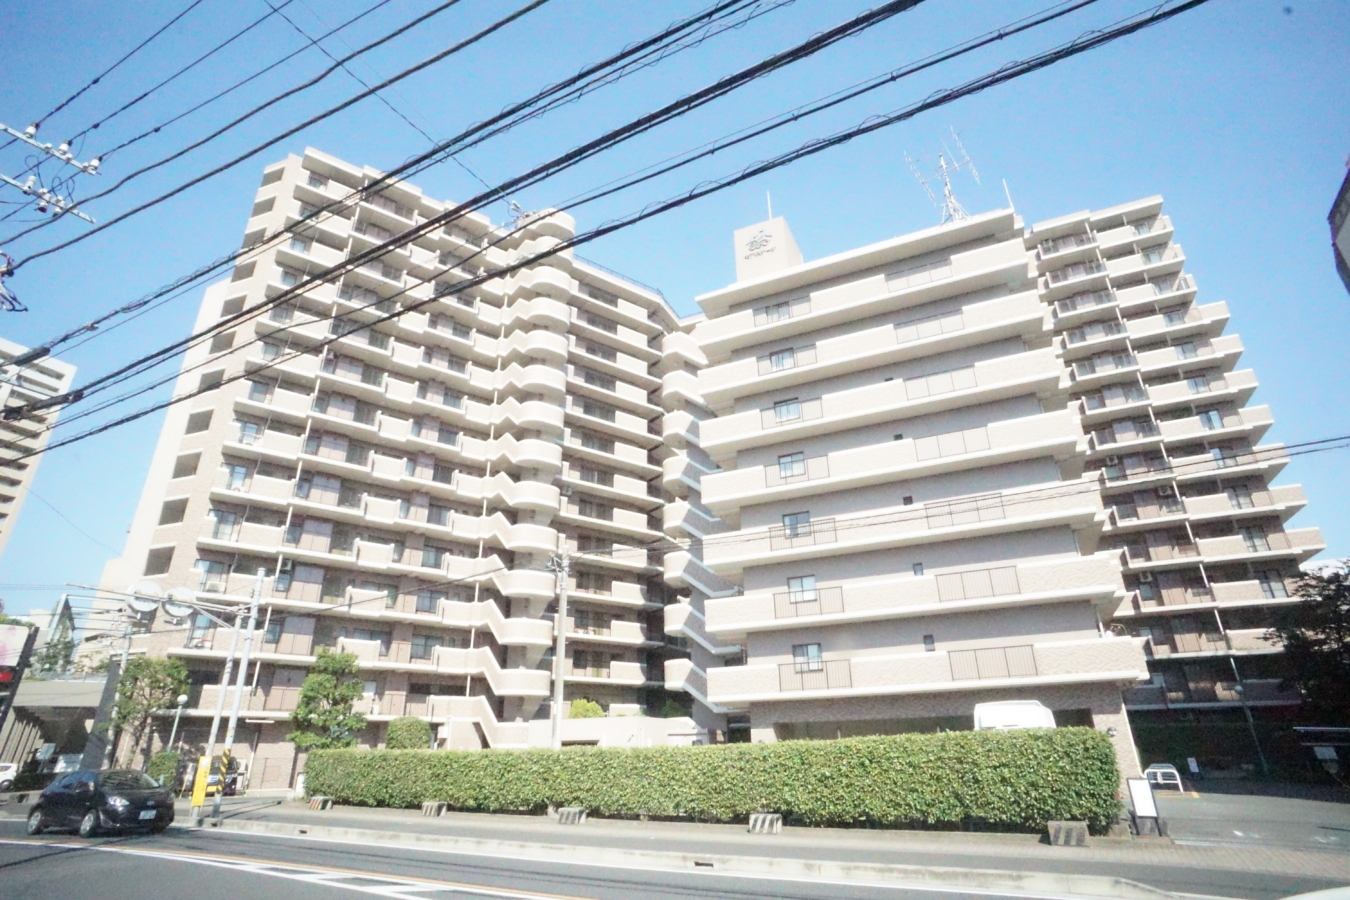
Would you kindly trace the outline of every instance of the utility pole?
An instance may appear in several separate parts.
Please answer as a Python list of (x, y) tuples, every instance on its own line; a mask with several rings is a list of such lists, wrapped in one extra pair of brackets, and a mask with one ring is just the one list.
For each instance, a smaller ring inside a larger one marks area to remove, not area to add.
[[(105, 748), (102, 769), (111, 768), (115, 752), (115, 738), (111, 733), (115, 725), (115, 721), (118, 713), (117, 692), (113, 694), (114, 700), (109, 718), (108, 725), (110, 733)], [(119, 679), (125, 676), (128, 661), (132, 635), (131, 624), (128, 620), (125, 624), (123, 647), (120, 658)]]
[(562, 747), (562, 713), (564, 697), (564, 679), (566, 660), (566, 630), (568, 587), (570, 560), (565, 535), (560, 532), (558, 536), (558, 553), (550, 560), (549, 567), (557, 572), (557, 584), (558, 600), (555, 624), (555, 646), (553, 696), (551, 708), (551, 745), (555, 750)]
[[(224, 744), (226, 750), (232, 749), (246, 681), (258, 611), (265, 575), (265, 568), (258, 568), (251, 600), (242, 657), (237, 676), (236, 689)], [(219, 817), (223, 795), (224, 783), (222, 774), (222, 782), (215, 796), (213, 806), (213, 817)]]
[[(72, 201), (38, 183), (37, 174), (33, 173), (24, 182), (0, 174), (0, 181), (17, 189), (26, 195), (37, 198), (37, 212), (42, 213), (53, 211), (56, 216), (71, 214), (92, 224), (96, 220), (77, 209)], [(23, 133), (0, 123), (0, 131), (48, 156), (77, 169), (84, 174), (97, 175), (102, 160), (96, 157), (85, 163), (78, 162), (70, 152), (69, 142), (64, 142), (55, 148), (49, 143), (41, 143), (36, 138), (38, 124), (32, 124)]]
[[(217, 706), (213, 718), (206, 750), (205, 758), (209, 767), (214, 758), (219, 726), (224, 711), (225, 693), (231, 677), (233, 666), (233, 662), (237, 647), (239, 632), (237, 614), (232, 628), (230, 648), (226, 658), (217, 699)], [(200, 817), (202, 807), (194, 806), (191, 814), (194, 819)]]

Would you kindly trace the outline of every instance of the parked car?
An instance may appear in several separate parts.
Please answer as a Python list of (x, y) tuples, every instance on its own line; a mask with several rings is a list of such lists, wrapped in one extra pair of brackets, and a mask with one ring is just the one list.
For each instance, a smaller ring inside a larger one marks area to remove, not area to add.
[(148, 830), (154, 833), (163, 832), (175, 820), (172, 792), (140, 771), (132, 770), (83, 771), (62, 775), (44, 791), (30, 809), (27, 824), (27, 834), (36, 835), (49, 828), (76, 828), (82, 837), (90, 837), (102, 831)]
[(7, 791), (11, 788), (18, 773), (18, 765), (14, 763), (0, 763), (0, 791)]
[(1145, 778), (1156, 788), (1174, 789), (1178, 791), (1185, 791), (1180, 774), (1176, 767), (1170, 764), (1152, 764), (1145, 769), (1144, 774)]

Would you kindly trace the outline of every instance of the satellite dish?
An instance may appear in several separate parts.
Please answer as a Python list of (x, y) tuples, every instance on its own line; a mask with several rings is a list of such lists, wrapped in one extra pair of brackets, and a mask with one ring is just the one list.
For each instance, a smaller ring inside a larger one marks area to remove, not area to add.
[(162, 602), (162, 607), (166, 615), (176, 619), (186, 618), (192, 615), (195, 610), (196, 593), (190, 589), (183, 587), (178, 587), (169, 591), (167, 596)]
[(131, 595), (127, 602), (127, 606), (136, 613), (143, 614), (153, 613), (158, 607), (160, 599), (164, 596), (163, 588), (156, 582), (149, 580), (144, 580), (134, 584), (127, 589), (126, 593)]
[(159, 600), (142, 596), (133, 596), (127, 600), (127, 605), (130, 609), (139, 614), (149, 614), (155, 612), (159, 606)]

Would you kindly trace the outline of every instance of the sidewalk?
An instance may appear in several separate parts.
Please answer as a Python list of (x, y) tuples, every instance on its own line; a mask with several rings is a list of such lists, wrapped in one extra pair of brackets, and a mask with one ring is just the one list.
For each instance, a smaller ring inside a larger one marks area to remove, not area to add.
[[(1270, 898), (1350, 884), (1350, 854), (1283, 847), (1238, 847), (1179, 845), (1165, 839), (1095, 839), (1088, 848), (1050, 847), (1036, 835), (785, 827), (781, 836), (750, 835), (743, 826), (594, 819), (581, 826), (562, 826), (544, 816), (451, 813), (435, 818), (421, 816), (418, 811), (341, 807), (314, 812), (301, 802), (245, 797), (226, 800), (220, 829), (375, 843), (395, 843), (421, 849), (526, 857), (552, 854), (586, 861), (611, 852), (773, 860), (814, 861), (843, 865), (882, 865), (1108, 877), (1128, 880), (1169, 892), (1231, 897)], [(179, 807), (180, 822), (186, 822), (188, 809)]]

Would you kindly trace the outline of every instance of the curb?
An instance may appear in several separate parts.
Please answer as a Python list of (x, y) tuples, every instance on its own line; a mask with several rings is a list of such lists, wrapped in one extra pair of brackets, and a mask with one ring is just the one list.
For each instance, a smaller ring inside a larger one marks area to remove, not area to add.
[(1168, 900), (1182, 896), (1119, 877), (1040, 872), (1026, 872), (794, 859), (790, 858), (692, 854), (597, 847), (587, 847), (584, 861), (579, 860), (576, 846), (523, 843), (416, 833), (381, 831), (333, 826), (256, 821), (206, 819), (198, 830), (274, 836), (288, 838), (409, 848), (513, 859), (608, 867), (766, 877), (795, 880), (819, 880), (897, 886), (940, 888), (1037, 896), (1064, 896), (1108, 898), (1112, 900)]

